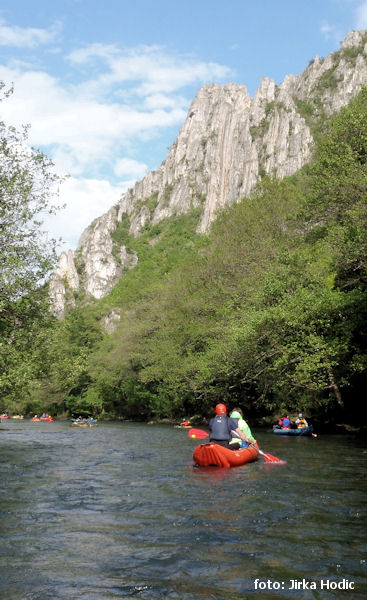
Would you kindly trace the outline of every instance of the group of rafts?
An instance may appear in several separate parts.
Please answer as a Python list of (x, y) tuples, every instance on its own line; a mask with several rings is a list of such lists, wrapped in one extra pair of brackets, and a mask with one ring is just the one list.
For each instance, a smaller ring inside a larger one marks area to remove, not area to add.
[[(31, 422), (51, 422), (53, 421), (53, 417), (47, 413), (43, 413), (39, 418), (37, 414), (29, 420), (33, 421)], [(7, 413), (4, 413), (0, 415), (0, 420), (5, 419), (24, 420), (24, 416), (22, 415), (14, 415), (10, 417)]]
[(31, 420), (34, 422), (44, 421), (45, 422), (53, 422), (53, 417), (47, 413), (43, 413), (39, 418), (36, 414)]
[[(89, 427), (96, 426), (97, 420), (93, 419), (92, 417), (85, 419), (81, 417), (76, 418), (78, 419), (72, 419), (72, 425), (82, 427)], [(47, 413), (43, 413), (41, 416), (35, 415), (30, 419), (33, 422), (53, 422), (53, 417)], [(7, 413), (3, 413), (0, 415), (0, 419), (7, 419), (12, 418), (10, 419), (24, 420), (23, 415), (14, 415), (10, 417)]]
[[(267, 453), (262, 452), (256, 442), (246, 447), (234, 450), (214, 442), (209, 442), (196, 447), (193, 453), (193, 457), (195, 465), (205, 467), (214, 466), (227, 468), (241, 466), (256, 461), (261, 454), (266, 463), (285, 464), (283, 461)], [(313, 427), (307, 424), (304, 426), (300, 422), (300, 426), (293, 428), (289, 426), (282, 427), (281, 424), (273, 426), (273, 433), (278, 435), (303, 436), (309, 436), (313, 435)], [(192, 428), (189, 421), (185, 421), (177, 427), (189, 429), (189, 437), (193, 439), (198, 438), (205, 438), (210, 435), (203, 430)]]

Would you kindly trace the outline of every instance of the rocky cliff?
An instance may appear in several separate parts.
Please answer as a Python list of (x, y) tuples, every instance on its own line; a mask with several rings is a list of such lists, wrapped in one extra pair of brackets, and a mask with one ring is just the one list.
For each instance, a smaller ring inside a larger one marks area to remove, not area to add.
[(219, 208), (232, 203), (249, 194), (260, 178), (271, 173), (281, 177), (293, 174), (310, 159), (312, 150), (313, 128), (324, 118), (336, 112), (353, 98), (367, 82), (367, 31), (354, 31), (349, 33), (338, 52), (332, 53), (325, 59), (315, 58), (300, 75), (290, 75), (278, 86), (271, 80), (264, 78), (254, 98), (250, 97), (245, 86), (232, 83), (220, 86), (216, 84), (206, 85), (200, 89), (188, 112), (188, 116), (166, 158), (157, 170), (153, 171), (120, 198), (119, 203), (104, 215), (94, 221), (82, 234), (77, 250), (62, 254), (56, 271), (50, 280), (50, 296), (54, 314), (60, 318), (64, 315), (67, 306), (73, 305), (76, 292), (98, 299), (107, 294), (127, 269), (136, 266), (138, 257), (128, 251), (124, 245), (118, 246), (112, 235), (121, 221), (128, 223), (129, 233), (136, 236), (149, 224), (153, 225), (167, 217), (184, 213), (194, 207), (201, 207), (202, 211), (199, 232), (207, 231)]

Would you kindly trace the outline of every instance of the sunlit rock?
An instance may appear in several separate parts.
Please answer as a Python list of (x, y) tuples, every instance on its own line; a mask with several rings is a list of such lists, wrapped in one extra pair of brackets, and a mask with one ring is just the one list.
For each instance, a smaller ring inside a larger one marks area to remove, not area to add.
[(281, 178), (292, 175), (311, 159), (313, 141), (310, 117), (326, 118), (348, 104), (367, 83), (367, 40), (365, 31), (352, 31), (347, 35), (339, 51), (328, 55), (325, 59), (316, 57), (300, 75), (287, 75), (279, 86), (267, 78), (263, 78), (255, 96), (251, 98), (245, 86), (232, 83), (224, 85), (210, 84), (202, 87), (193, 101), (177, 138), (159, 168), (149, 173), (131, 189), (123, 195), (117, 205), (92, 223), (82, 235), (76, 252), (66, 260), (61, 256), (58, 268), (52, 278), (50, 296), (54, 313), (60, 317), (65, 313), (67, 289), (82, 289), (87, 296), (98, 299), (106, 295), (129, 268), (136, 266), (138, 257), (129, 251), (124, 243), (114, 240), (113, 233), (124, 218), (128, 219), (129, 235), (138, 236), (147, 226), (157, 224), (164, 218), (185, 213), (194, 207), (200, 207), (202, 213), (198, 231), (207, 233), (219, 209), (232, 204), (249, 195), (259, 180), (266, 174), (274, 174)]

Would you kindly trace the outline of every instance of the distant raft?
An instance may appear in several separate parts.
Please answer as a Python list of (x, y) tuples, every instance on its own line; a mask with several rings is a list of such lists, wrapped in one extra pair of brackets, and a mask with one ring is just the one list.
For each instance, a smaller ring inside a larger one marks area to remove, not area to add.
[(249, 447), (240, 449), (235, 451), (214, 443), (210, 443), (208, 444), (202, 444), (196, 447), (193, 454), (193, 458), (196, 465), (204, 467), (212, 466), (229, 468), (230, 467), (238, 467), (257, 460), (260, 451), (255, 447)]
[(312, 425), (307, 427), (294, 429), (281, 428), (275, 425), (274, 427), (273, 425), (273, 432), (277, 435), (298, 436), (311, 436), (313, 432), (313, 427)]
[(71, 424), (72, 426), (85, 427), (92, 427), (97, 425), (97, 420), (96, 420), (92, 418), (87, 419), (83, 419), (77, 418), (79, 419), (72, 419), (72, 423)]
[(192, 426), (190, 420), (186, 420), (182, 422), (179, 424), (173, 426), (176, 428), (180, 428), (187, 429), (185, 428), (190, 429)]

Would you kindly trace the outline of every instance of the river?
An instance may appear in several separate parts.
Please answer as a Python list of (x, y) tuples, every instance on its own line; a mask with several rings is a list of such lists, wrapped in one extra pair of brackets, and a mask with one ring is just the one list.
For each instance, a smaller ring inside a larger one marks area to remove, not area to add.
[(261, 449), (285, 460), (285, 465), (266, 464), (262, 458), (255, 463), (234, 469), (202, 469), (193, 467), (192, 452), (198, 442), (188, 438), (187, 431), (168, 426), (125, 423), (102, 423), (92, 428), (72, 428), (69, 422), (37, 423), (10, 421), (0, 424), (0, 509), (1, 513), (0, 600), (87, 600), (128, 599), (141, 600), (336, 599), (354, 600), (367, 598), (366, 477), (367, 450), (364, 443), (351, 436), (322, 435), (316, 438), (287, 438), (264, 431), (255, 431)]

